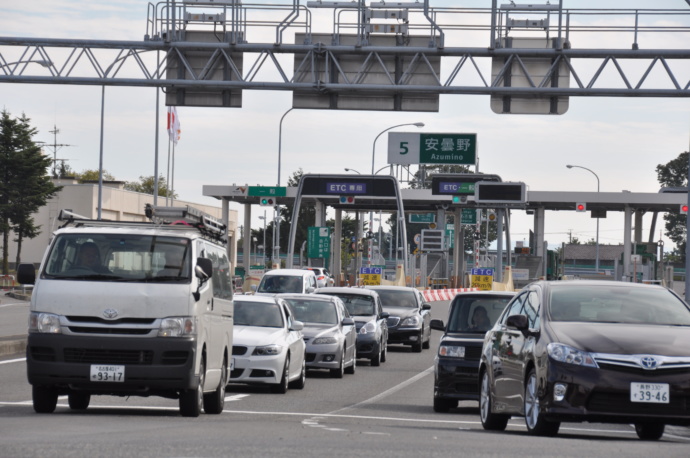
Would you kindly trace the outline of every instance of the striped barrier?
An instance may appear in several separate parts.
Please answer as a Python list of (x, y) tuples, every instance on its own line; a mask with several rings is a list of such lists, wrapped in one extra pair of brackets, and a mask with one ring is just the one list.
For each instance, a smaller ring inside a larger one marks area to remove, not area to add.
[(11, 275), (0, 275), (0, 289), (6, 291), (12, 289), (15, 285), (15, 277)]
[(430, 302), (437, 301), (445, 301), (452, 300), (456, 294), (464, 292), (478, 291), (478, 288), (456, 288), (454, 289), (449, 289), (423, 290), (422, 293), (425, 299)]

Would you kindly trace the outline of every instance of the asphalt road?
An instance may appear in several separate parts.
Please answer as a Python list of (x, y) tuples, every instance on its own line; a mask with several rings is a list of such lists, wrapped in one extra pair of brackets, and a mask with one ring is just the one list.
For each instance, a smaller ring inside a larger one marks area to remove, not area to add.
[[(31, 387), (26, 381), (24, 355), (0, 356), (0, 456), (81, 457), (213, 457), (242, 456), (316, 457), (523, 456), (687, 456), (690, 442), (687, 428), (669, 428), (660, 442), (645, 442), (638, 440), (631, 425), (565, 424), (555, 439), (527, 436), (522, 418), (512, 419), (504, 433), (485, 432), (480, 425), (476, 402), (466, 402), (447, 414), (434, 413), (432, 408), (433, 360), (440, 334), (434, 330), (432, 348), (421, 353), (411, 353), (408, 347), (390, 346), (388, 360), (379, 367), (371, 367), (360, 359), (356, 373), (339, 380), (330, 378), (327, 372), (310, 371), (304, 390), (290, 390), (286, 395), (272, 394), (265, 389), (233, 386), (228, 390), (225, 411), (220, 415), (202, 415), (195, 419), (180, 417), (176, 399), (95, 397), (87, 411), (70, 411), (66, 399), (60, 399), (55, 414), (35, 414), (31, 405)], [(448, 302), (434, 302), (431, 309), (435, 318), (444, 318)], [(0, 307), (1, 319), (10, 307)]]

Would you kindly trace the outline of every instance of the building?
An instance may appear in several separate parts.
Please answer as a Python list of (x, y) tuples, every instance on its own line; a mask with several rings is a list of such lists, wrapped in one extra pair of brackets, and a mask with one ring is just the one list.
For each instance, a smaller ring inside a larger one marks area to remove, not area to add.
[[(40, 227), (40, 234), (35, 238), (22, 241), (21, 262), (40, 263), (54, 231), (61, 225), (57, 218), (61, 209), (68, 209), (87, 218), (98, 219), (98, 182), (79, 183), (74, 179), (53, 179), (54, 185), (64, 187), (51, 200), (34, 215), (35, 225)], [(124, 181), (104, 181), (102, 189), (102, 205), (101, 218), (105, 220), (126, 221), (148, 221), (144, 212), (146, 204), (153, 204), (153, 195), (124, 190)], [(238, 214), (236, 210), (230, 210), (228, 216), (229, 258), (233, 266), (237, 265), (236, 235)], [(171, 205), (178, 206), (191, 206), (222, 220), (222, 208), (179, 200), (175, 200)], [(10, 233), (9, 260), (11, 269), (14, 268), (17, 250), (14, 233)], [(158, 197), (157, 205), (165, 205), (165, 198)]]

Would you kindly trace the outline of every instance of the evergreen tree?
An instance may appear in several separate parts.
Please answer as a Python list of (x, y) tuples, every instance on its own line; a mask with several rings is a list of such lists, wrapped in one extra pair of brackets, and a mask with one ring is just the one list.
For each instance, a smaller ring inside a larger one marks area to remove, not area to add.
[(39, 234), (39, 228), (35, 226), (31, 215), (46, 204), (47, 200), (56, 194), (61, 188), (54, 186), (49, 175), (52, 160), (41, 153), (41, 148), (31, 139), (37, 134), (37, 130), (30, 126), (30, 119), (23, 115), (18, 118), (12, 118), (9, 113), (4, 109), (0, 115), (0, 232), (2, 232), (2, 273), (6, 275), (9, 271), (9, 230), (17, 230), (18, 254), (16, 262), (20, 262), (21, 242), (24, 238), (33, 238)]
[[(688, 187), (688, 152), (683, 152), (677, 158), (672, 160), (665, 164), (659, 164), (656, 168), (657, 175), (659, 183), (665, 187)], [(675, 252), (679, 255), (683, 262), (685, 262), (686, 245), (686, 222), (687, 215), (678, 213), (667, 213), (664, 215), (666, 234), (676, 245)]]

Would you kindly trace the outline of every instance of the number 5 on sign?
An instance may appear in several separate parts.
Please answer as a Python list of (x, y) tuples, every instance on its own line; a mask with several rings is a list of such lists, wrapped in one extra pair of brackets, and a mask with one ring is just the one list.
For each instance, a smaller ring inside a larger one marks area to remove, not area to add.
[(400, 142), (400, 153), (398, 154), (404, 155), (408, 153), (409, 152), (408, 143), (409, 142)]

